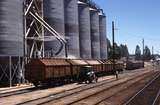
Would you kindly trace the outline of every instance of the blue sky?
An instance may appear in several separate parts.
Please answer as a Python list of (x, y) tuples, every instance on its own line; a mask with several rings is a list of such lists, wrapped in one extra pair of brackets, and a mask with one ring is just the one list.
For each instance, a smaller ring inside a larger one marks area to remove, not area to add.
[(129, 51), (132, 55), (135, 51), (135, 49), (136, 45), (140, 45), (141, 49), (142, 47), (142, 41), (143, 37), (145, 41), (145, 45), (146, 45), (151, 49), (153, 45), (154, 47), (154, 53), (160, 53), (160, 8), (160, 0), (94, 0), (104, 11), (107, 17), (107, 37), (111, 40), (112, 36), (111, 29), (111, 22), (114, 21), (115, 21), (115, 27), (117, 30), (115, 31), (116, 37), (115, 39), (118, 44), (122, 43), (128, 45)]

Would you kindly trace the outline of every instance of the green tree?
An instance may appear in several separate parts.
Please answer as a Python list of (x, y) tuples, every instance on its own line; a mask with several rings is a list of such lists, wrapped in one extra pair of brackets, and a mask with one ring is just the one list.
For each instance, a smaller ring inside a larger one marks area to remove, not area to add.
[(129, 53), (127, 45), (124, 45), (124, 47), (125, 57), (128, 57), (129, 55)]
[(145, 46), (144, 53), (144, 60), (150, 60), (151, 58), (151, 53), (149, 48), (147, 47), (149, 46)]
[(116, 44), (118, 43), (113, 44), (115, 45), (115, 59), (120, 59), (121, 57), (121, 48)]
[(107, 49), (108, 53), (107, 51), (108, 55), (107, 53), (109, 59), (113, 58), (112, 57), (112, 46), (109, 39), (107, 37), (106, 41), (107, 39)]
[(122, 45), (118, 46), (120, 47), (120, 52), (121, 50), (120, 54), (121, 52), (121, 57), (128, 57), (129, 55), (128, 49), (127, 45), (120, 44)]
[[(115, 45), (115, 59), (120, 59), (122, 57), (128, 57), (129, 54), (127, 45), (123, 45), (122, 43), (119, 47), (117, 43), (113, 44)], [(108, 38), (107, 40), (107, 47), (108, 51), (107, 49), (108, 53), (108, 59), (113, 59), (113, 47), (110, 42)]]
[(136, 60), (140, 60), (141, 58), (141, 50), (138, 44), (136, 47), (135, 54), (135, 58)]

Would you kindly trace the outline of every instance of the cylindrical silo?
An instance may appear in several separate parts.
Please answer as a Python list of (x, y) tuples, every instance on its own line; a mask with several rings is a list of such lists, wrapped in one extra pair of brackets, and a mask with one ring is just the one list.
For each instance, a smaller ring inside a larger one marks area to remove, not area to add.
[(23, 27), (23, 0), (0, 0), (0, 55), (7, 56), (23, 56), (24, 54), (24, 43), (23, 38), (24, 40)]
[(107, 39), (106, 32), (106, 16), (103, 15), (99, 15), (99, 23), (100, 37), (100, 51), (101, 59), (107, 59), (107, 55), (108, 57), (107, 52), (107, 41), (106, 37)]
[(80, 46), (80, 54), (81, 58), (85, 58), (87, 59), (91, 58), (91, 45), (90, 30), (90, 13), (88, 5), (84, 3), (80, 3), (78, 4), (79, 16), (79, 30)]
[[(64, 36), (65, 34), (64, 19), (64, 0), (43, 0), (44, 7), (43, 5), (44, 11), (43, 10), (44, 14), (44, 18), (47, 23), (53, 28), (61, 35)], [(45, 51), (45, 52), (49, 52), (50, 57), (59, 57), (61, 58), (65, 57), (65, 49), (64, 45), (63, 48), (61, 52), (57, 55), (55, 55), (57, 52), (61, 47), (61, 43), (55, 39), (56, 40), (49, 41), (44, 43)], [(48, 35), (46, 36), (52, 35), (49, 32), (45, 30), (45, 35)]]
[(90, 15), (91, 29), (91, 50), (92, 58), (95, 59), (100, 59), (100, 41), (99, 26), (99, 13), (96, 9), (92, 9), (91, 7), (90, 11)]
[(79, 28), (78, 24), (79, 26), (78, 21), (78, 6), (77, 2), (79, 1), (75, 0), (64, 0), (65, 2), (65, 10), (64, 8), (65, 12), (64, 11), (65, 15), (65, 34), (67, 42), (67, 53), (69, 58), (79, 58), (80, 56), (79, 40)]

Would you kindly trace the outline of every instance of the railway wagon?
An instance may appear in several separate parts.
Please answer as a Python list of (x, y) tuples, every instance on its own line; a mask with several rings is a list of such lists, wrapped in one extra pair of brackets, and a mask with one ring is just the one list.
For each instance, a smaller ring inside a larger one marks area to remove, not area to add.
[(140, 61), (127, 61), (126, 64), (126, 70), (132, 70), (137, 69), (144, 68), (144, 62)]
[(113, 70), (113, 63), (112, 62), (104, 61), (103, 60), (104, 66), (105, 67), (103, 67), (105, 72), (112, 72)]
[(115, 66), (116, 70), (119, 71), (123, 71), (125, 67), (123, 63), (116, 63)]
[(79, 75), (80, 69), (82, 66), (88, 66), (88, 63), (84, 61), (86, 60), (76, 59), (67, 59), (66, 61), (71, 65), (70, 70), (71, 68), (71, 74), (72, 78), (71, 79), (76, 81), (77, 79), (77, 75)]
[(114, 73), (116, 69), (117, 70), (121, 70), (125, 68), (124, 67), (123, 64), (115, 64), (115, 67), (113, 71), (113, 64), (111, 63), (106, 62), (99, 60), (95, 60), (71, 59), (56, 59), (50, 58), (52, 59), (44, 58), (42, 59), (31, 59), (29, 63), (25, 65), (25, 76), (28, 81), (32, 83), (36, 86), (37, 86), (40, 84), (46, 83), (49, 84), (56, 84), (69, 82), (73, 81), (77, 81), (77, 76), (78, 76), (80, 72), (80, 68), (84, 66), (92, 66), (93, 69), (98, 76), (102, 76), (107, 74), (110, 73)]
[(102, 71), (98, 74), (100, 74), (100, 76), (111, 74), (112, 74), (116, 73), (114, 72), (118, 70), (119, 71), (123, 71), (124, 67), (124, 64), (122, 63), (116, 63), (114, 64), (110, 61), (105, 60), (101, 60), (102, 66)]
[(102, 64), (97, 60), (84, 60), (89, 64), (87, 65), (92, 66), (93, 70), (95, 73), (99, 73), (103, 71), (102, 66)]
[(51, 83), (49, 82), (58, 83), (67, 80), (70, 78), (71, 78), (71, 73), (70, 64), (64, 59), (31, 59), (31, 60), (25, 67), (26, 71), (25, 72), (25, 76), (28, 81), (33, 83), (36, 87), (37, 86), (42, 83), (44, 82), (45, 83)]

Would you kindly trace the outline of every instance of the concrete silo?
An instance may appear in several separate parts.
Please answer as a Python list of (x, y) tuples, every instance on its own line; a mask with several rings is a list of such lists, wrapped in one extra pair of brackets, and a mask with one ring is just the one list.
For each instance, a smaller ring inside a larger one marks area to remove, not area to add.
[(80, 46), (80, 54), (81, 58), (87, 59), (91, 58), (91, 44), (90, 29), (90, 15), (89, 6), (86, 4), (81, 2), (80, 1), (78, 5), (79, 15), (79, 30)]
[(24, 42), (23, 23), (23, 4), (22, 0), (0, 0), (0, 55), (5, 56), (23, 56), (24, 54)]
[(11, 87), (12, 85), (12, 83), (17, 83), (17, 81), (19, 78), (22, 72), (21, 68), (20, 70), (21, 63), (21, 59), (24, 55), (24, 39), (23, 20), (23, 0), (0, 0), (0, 84), (1, 86), (5, 85), (6, 86), (10, 84)]
[(92, 58), (95, 59), (100, 59), (100, 40), (99, 25), (99, 13), (96, 9), (92, 9), (91, 7), (90, 11), (90, 15), (91, 29), (91, 48)]
[[(53, 28), (61, 35), (64, 36), (65, 34), (64, 18), (64, 0), (43, 0), (44, 8), (43, 6), (44, 10), (44, 20)], [(49, 56), (47, 57), (57, 57), (64, 58), (65, 56), (65, 49), (64, 45), (60, 53), (56, 54), (59, 49), (60, 47), (61, 49), (61, 43), (55, 39), (56, 40), (45, 42), (44, 46), (45, 48), (45, 54), (46, 52), (48, 53), (49, 51)], [(47, 31), (45, 31), (45, 35), (49, 36), (51, 34)]]
[(65, 12), (65, 34), (67, 42), (66, 46), (67, 48), (67, 53), (69, 58), (79, 58), (80, 56), (79, 40), (79, 31), (78, 16), (78, 6), (77, 2), (79, 1), (76, 0), (64, 0), (65, 7), (64, 12), (65, 10), (64, 14)]
[(107, 39), (106, 34), (106, 16), (102, 15), (99, 15), (99, 23), (100, 37), (100, 51), (101, 59), (107, 59), (107, 55), (108, 57), (107, 52), (107, 41), (106, 37)]

